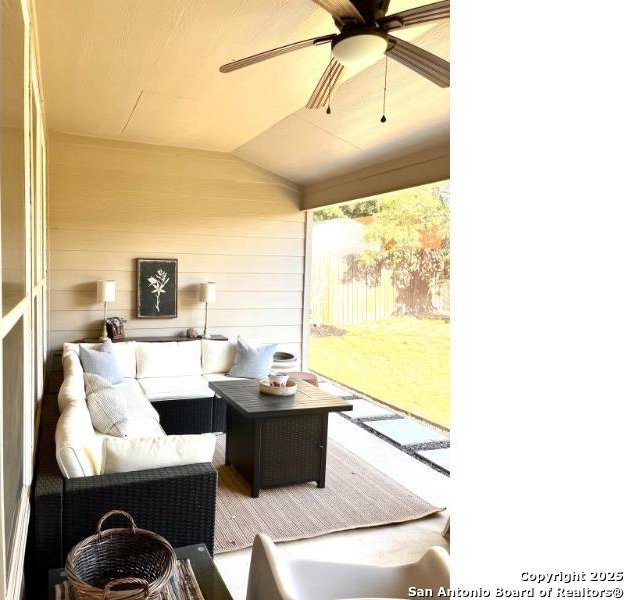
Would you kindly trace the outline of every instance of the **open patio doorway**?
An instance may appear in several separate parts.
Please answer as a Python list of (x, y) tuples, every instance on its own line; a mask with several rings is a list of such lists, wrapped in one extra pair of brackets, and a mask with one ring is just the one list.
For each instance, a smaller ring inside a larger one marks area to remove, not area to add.
[(325, 377), (380, 402), (447, 429), (450, 425), (449, 381), (450, 279), (449, 257), (450, 243), (450, 199), (449, 182), (443, 182), (399, 191), (314, 211), (312, 243), (312, 271), (309, 355), (309, 365), (312, 370)]

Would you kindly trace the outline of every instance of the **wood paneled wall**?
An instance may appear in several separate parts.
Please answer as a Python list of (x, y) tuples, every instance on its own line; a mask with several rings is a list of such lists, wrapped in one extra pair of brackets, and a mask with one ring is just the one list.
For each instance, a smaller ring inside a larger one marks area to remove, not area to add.
[[(49, 152), (50, 287), (50, 348), (56, 349), (64, 342), (98, 334), (104, 309), (96, 301), (96, 280), (113, 278), (117, 283), (117, 301), (109, 307), (109, 314), (127, 318), (126, 333), (130, 336), (181, 334), (189, 327), (204, 328), (204, 305), (199, 303), (198, 283), (211, 280), (218, 285), (217, 303), (209, 308), (209, 331), (230, 336), (241, 334), (259, 342), (279, 342), (282, 347), (301, 356), (305, 222), (305, 214), (300, 211), (301, 191), (294, 185), (231, 154), (198, 151), (51, 134)], [(135, 259), (139, 257), (177, 258), (179, 262), (178, 318), (174, 319), (137, 319)]]

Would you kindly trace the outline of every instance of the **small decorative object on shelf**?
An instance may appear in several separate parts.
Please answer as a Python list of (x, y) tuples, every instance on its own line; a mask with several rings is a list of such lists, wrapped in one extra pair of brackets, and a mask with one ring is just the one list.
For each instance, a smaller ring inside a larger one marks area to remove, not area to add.
[(287, 380), (286, 384), (281, 386), (271, 384), (269, 379), (259, 380), (259, 389), (261, 393), (274, 396), (291, 396), (295, 394), (297, 390), (297, 385), (295, 381), (291, 380)]
[[(131, 516), (124, 511), (114, 510), (107, 513), (99, 520), (95, 534), (76, 544), (68, 555), (65, 568), (73, 600), (102, 600), (108, 598), (123, 597), (123, 600), (145, 600), (160, 597), (159, 592), (164, 589), (174, 573), (176, 558), (173, 548), (165, 539), (155, 533), (137, 528)], [(130, 527), (102, 530), (103, 522), (112, 515), (121, 515), (128, 519)], [(143, 560), (136, 560), (139, 555)]]
[(108, 336), (111, 340), (116, 341), (122, 340), (125, 338), (124, 325), (127, 321), (125, 318), (117, 317), (110, 317), (106, 319), (106, 329)]
[(189, 338), (193, 339), (201, 337), (197, 330), (194, 328), (188, 328), (186, 332), (186, 336)]

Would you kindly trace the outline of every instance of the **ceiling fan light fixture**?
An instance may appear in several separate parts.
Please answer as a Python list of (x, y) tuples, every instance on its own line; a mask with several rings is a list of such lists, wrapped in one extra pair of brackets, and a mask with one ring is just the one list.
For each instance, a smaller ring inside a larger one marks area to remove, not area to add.
[(352, 35), (340, 36), (332, 45), (332, 52), (335, 59), (346, 67), (356, 68), (361, 70), (373, 64), (383, 57), (388, 45), (386, 37), (380, 33), (367, 33), (369, 32)]

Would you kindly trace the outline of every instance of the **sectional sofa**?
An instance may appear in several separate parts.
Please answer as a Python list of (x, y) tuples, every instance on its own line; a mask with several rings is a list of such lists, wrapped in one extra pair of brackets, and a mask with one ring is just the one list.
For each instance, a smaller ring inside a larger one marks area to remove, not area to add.
[[(47, 396), (42, 408), (37, 456), (31, 535), (36, 575), (41, 585), (48, 569), (62, 566), (67, 553), (76, 542), (93, 533), (95, 524), (102, 514), (113, 508), (127, 510), (140, 526), (158, 532), (177, 547), (203, 541), (212, 553), (213, 545), (217, 478), (217, 471), (210, 462), (151, 468), (139, 471), (102, 474), (102, 447), (107, 436), (93, 429), (86, 400), (84, 374), (79, 356), (80, 344), (64, 344), (62, 357), (64, 378), (57, 399)], [(225, 405), (209, 388), (209, 381), (228, 379), (228, 372), (235, 358), (236, 344), (226, 341), (194, 340), (175, 342), (118, 342), (111, 348), (124, 378), (122, 384), (137, 404), (146, 403), (155, 409), (154, 416), (137, 409), (136, 435), (143, 437), (226, 431)]]

